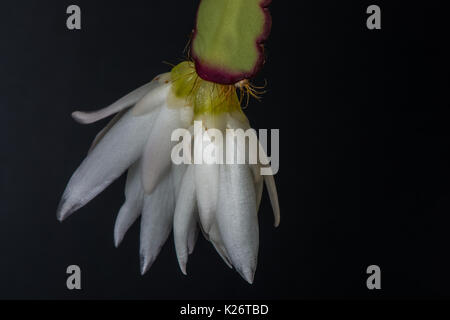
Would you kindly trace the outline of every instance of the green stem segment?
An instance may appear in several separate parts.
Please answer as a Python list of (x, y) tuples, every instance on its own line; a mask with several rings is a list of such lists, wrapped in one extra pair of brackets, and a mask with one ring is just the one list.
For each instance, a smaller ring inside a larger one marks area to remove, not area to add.
[(267, 7), (272, 0), (201, 0), (197, 15), (197, 20), (191, 50), (191, 54), (195, 62), (196, 70), (199, 76), (205, 80), (222, 84), (233, 84), (245, 79), (250, 79), (260, 70), (264, 62), (263, 44), (270, 32), (271, 26), (271, 17)]

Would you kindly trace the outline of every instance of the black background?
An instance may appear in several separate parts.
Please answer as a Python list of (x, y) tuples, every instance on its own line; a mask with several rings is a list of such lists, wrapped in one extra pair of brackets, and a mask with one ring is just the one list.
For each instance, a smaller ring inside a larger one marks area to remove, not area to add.
[[(267, 193), (263, 198), (260, 214), (261, 239), (258, 270), (253, 285), (249, 285), (223, 263), (209, 243), (200, 238), (188, 265), (189, 277), (183, 276), (179, 270), (171, 237), (145, 277), (139, 275), (139, 227), (135, 224), (118, 250), (113, 247), (113, 228), (115, 217), (123, 201), (124, 177), (62, 224), (56, 221), (55, 210), (66, 183), (85, 155), (92, 139), (106, 122), (85, 126), (74, 123), (69, 114), (76, 109), (94, 110), (103, 107), (170, 68), (161, 61), (180, 62), (193, 22), (198, 0), (106, 1), (2, 1), (0, 17), (0, 298), (135, 299), (242, 299), (387, 298), (430, 298), (449, 297), (450, 191), (450, 134), (448, 50), (447, 19), (442, 1), (397, 2), (365, 1), (272, 1), (273, 31), (266, 47), (267, 63), (255, 83), (269, 82), (262, 102), (253, 101), (245, 111), (255, 128), (279, 128), (281, 137), (281, 163), (277, 181), (282, 213), (282, 225), (275, 230)], [(380, 265), (382, 272), (382, 290), (374, 292), (366, 289), (366, 267), (372, 264)], [(66, 27), (66, 7), (77, 3), (82, 9), (82, 31), (69, 31)], [(376, 3), (382, 8), (382, 30), (371, 31), (366, 28), (366, 7)], [(78, 264), (82, 270), (82, 291), (66, 290), (66, 266)]]

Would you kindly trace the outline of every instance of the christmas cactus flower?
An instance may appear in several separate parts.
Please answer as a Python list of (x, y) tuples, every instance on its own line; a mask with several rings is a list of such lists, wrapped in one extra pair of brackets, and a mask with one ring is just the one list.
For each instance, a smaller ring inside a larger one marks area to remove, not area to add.
[[(185, 275), (188, 257), (194, 248), (200, 230), (227, 264), (251, 284), (256, 270), (259, 243), (258, 210), (265, 182), (273, 208), (276, 227), (281, 220), (277, 193), (273, 175), (261, 175), (266, 160), (250, 163), (238, 161), (251, 157), (251, 150), (241, 147), (237, 138), (227, 139), (225, 146), (217, 137), (231, 129), (246, 130), (251, 129), (248, 120), (242, 110), (238, 92), (253, 93), (249, 80), (262, 66), (263, 58), (262, 43), (270, 31), (270, 17), (266, 7), (269, 1), (253, 0), (201, 0), (191, 50), (193, 60), (180, 63), (169, 72), (158, 76), (149, 83), (137, 89), (106, 108), (93, 112), (75, 112), (71, 115), (80, 123), (87, 124), (115, 115), (108, 125), (96, 136), (86, 157), (69, 181), (57, 211), (57, 217), (61, 221), (86, 204), (128, 170), (125, 188), (125, 201), (116, 219), (114, 234), (115, 246), (119, 245), (130, 226), (141, 216), (140, 249), (142, 275), (150, 268), (173, 229), (176, 252), (181, 270)], [(174, 132), (181, 129), (195, 134), (182, 144), (173, 139)], [(179, 163), (173, 159), (181, 150), (187, 162)], [(210, 155), (206, 162), (197, 162), (198, 156), (203, 160), (205, 154)]]

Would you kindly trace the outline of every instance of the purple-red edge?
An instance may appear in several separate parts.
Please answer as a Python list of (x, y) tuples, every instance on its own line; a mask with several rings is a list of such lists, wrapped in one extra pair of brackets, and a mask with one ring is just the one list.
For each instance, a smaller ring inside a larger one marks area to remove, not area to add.
[[(263, 66), (265, 61), (264, 50), (264, 43), (270, 34), (272, 25), (272, 18), (268, 8), (272, 0), (261, 0), (260, 5), (265, 17), (265, 23), (263, 31), (256, 41), (257, 49), (259, 53), (259, 57), (253, 69), (247, 73), (233, 73), (223, 69), (206, 65), (201, 63), (199, 58), (196, 55), (192, 47), (191, 48), (191, 56), (194, 61), (197, 74), (203, 79), (207, 81), (218, 83), (226, 85), (234, 84), (244, 79), (249, 79), (255, 76)], [(194, 42), (197, 34), (197, 26), (196, 26), (193, 33), (192, 43)], [(200, 6), (202, 0), (200, 0)]]

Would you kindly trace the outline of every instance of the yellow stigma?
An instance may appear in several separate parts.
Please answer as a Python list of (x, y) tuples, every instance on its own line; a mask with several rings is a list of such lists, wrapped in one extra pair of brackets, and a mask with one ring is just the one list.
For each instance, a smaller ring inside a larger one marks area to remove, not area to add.
[(194, 117), (204, 115), (215, 115), (227, 112), (231, 113), (237, 111), (242, 112), (240, 102), (234, 85), (224, 85), (206, 81), (199, 77), (196, 73), (194, 63), (186, 61), (174, 67), (171, 72), (172, 90), (173, 94), (178, 98), (185, 100), (187, 105), (192, 106), (194, 110)]

